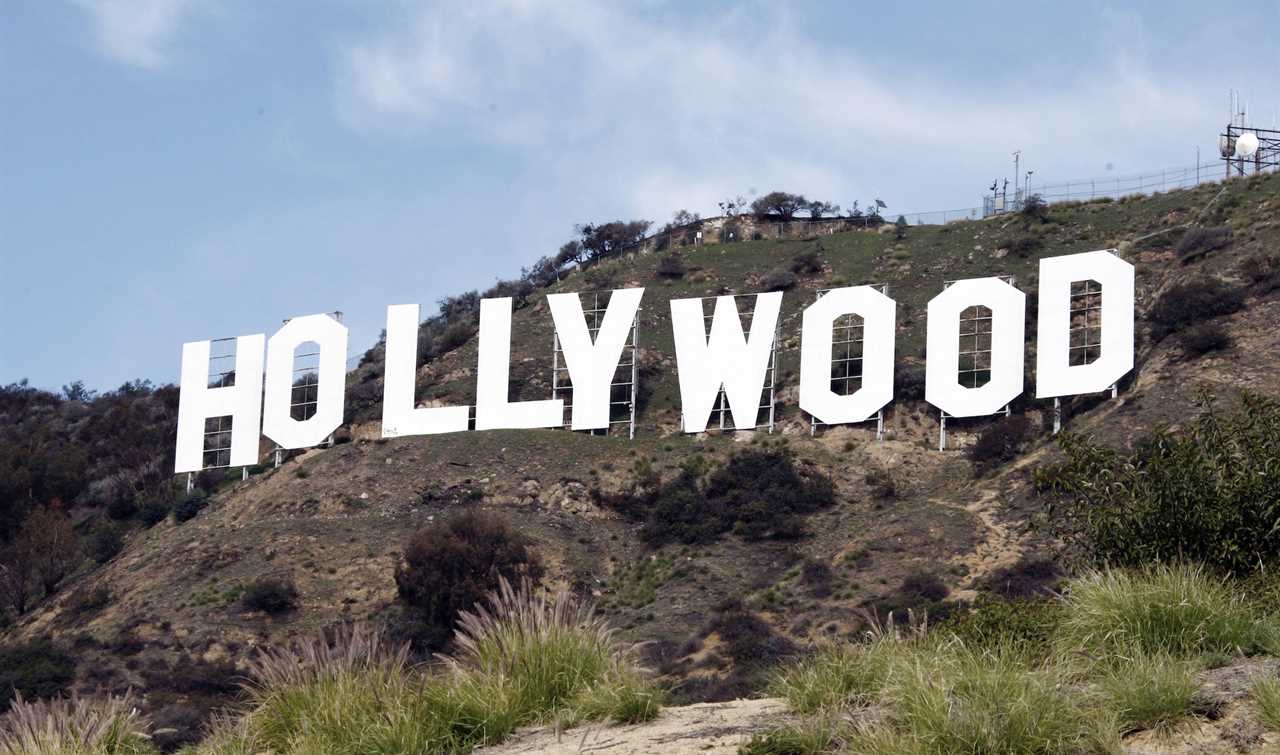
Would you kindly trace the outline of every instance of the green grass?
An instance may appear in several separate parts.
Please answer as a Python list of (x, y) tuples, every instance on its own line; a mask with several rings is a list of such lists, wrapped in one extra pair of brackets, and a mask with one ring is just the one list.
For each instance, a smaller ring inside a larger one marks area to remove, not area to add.
[(1260, 720), (1270, 730), (1274, 732), (1280, 731), (1280, 680), (1272, 676), (1254, 678), (1252, 686), (1252, 696), (1257, 706)]
[(1220, 652), (1256, 653), (1274, 649), (1277, 641), (1275, 625), (1259, 618), (1244, 599), (1225, 580), (1212, 576), (1200, 567), (1189, 565), (1161, 565), (1133, 571), (1107, 570), (1092, 572), (1071, 581), (1065, 597), (1064, 613), (1055, 642), (1063, 652), (1125, 653), (1134, 650), (1149, 654), (1163, 653), (1181, 656)]
[[(1164, 734), (1197, 715), (1195, 673), (1212, 659), (1273, 648), (1276, 627), (1247, 602), (1240, 588), (1192, 566), (1176, 565), (1128, 571), (1112, 570), (1090, 572), (1069, 582), (1059, 605), (1023, 601), (984, 605), (971, 614), (906, 638), (885, 631), (868, 643), (822, 645), (814, 654), (778, 674), (771, 690), (806, 718), (799, 724), (763, 734), (752, 740), (753, 753), (822, 752), (838, 737), (841, 751), (878, 754), (1025, 753), (1029, 755), (1115, 751), (1121, 736), (1144, 729)], [(1268, 726), (1280, 726), (1280, 680), (1256, 681), (1253, 695)], [(831, 729), (822, 723), (845, 718), (858, 711), (886, 711), (877, 724)], [(814, 737), (814, 732), (827, 732), (827, 742)]]
[(832, 643), (821, 646), (814, 655), (778, 673), (770, 685), (770, 694), (786, 699), (792, 710), (807, 714), (870, 703), (878, 697), (894, 660), (904, 652), (901, 642), (891, 639), (880, 639), (867, 643)]
[(299, 642), (289, 648), (267, 651), (250, 668), (249, 707), (239, 719), (228, 721), (193, 752), (202, 755), (243, 752), (369, 754), (417, 752), (465, 753), (477, 746), (500, 742), (520, 726), (554, 719), (571, 724), (595, 719), (631, 724), (655, 717), (661, 706), (661, 693), (641, 675), (610, 627), (563, 591), (550, 596), (535, 593), (528, 585), (517, 591), (505, 583), (488, 606), (461, 617), (454, 655), (445, 659), (443, 667), (427, 673), (407, 666), (407, 648), (390, 646), (378, 631), (359, 626), (342, 629), (333, 637)]
[(1188, 662), (1162, 655), (1141, 655), (1115, 664), (1105, 672), (1100, 685), (1109, 707), (1116, 713), (1122, 733), (1141, 730), (1151, 730), (1166, 733), (1176, 725), (1192, 716), (1194, 711), (1193, 698), (1198, 688)]

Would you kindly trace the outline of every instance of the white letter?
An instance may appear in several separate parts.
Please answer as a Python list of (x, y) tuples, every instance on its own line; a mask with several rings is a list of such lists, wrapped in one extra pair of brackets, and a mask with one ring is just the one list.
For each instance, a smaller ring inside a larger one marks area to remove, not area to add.
[(519, 402), (508, 402), (512, 298), (481, 299), (477, 386), (476, 429), (559, 427), (562, 423), (564, 401), (557, 399)]
[(415, 408), (415, 395), (417, 364), (417, 345), (420, 311), (418, 304), (388, 306), (385, 348), (384, 389), (382, 432), (383, 438), (467, 431), (469, 408), (465, 406)]
[(210, 340), (183, 344), (177, 438), (175, 454), (175, 473), (194, 472), (203, 469), (205, 421), (210, 417), (232, 416), (230, 466), (248, 466), (257, 463), (258, 457), (261, 404), (264, 333), (236, 338), (235, 375), (234, 386), (209, 388)]
[[(342, 424), (344, 415), (345, 371), (348, 336), (348, 329), (329, 315), (317, 314), (291, 319), (268, 340), (266, 380), (263, 411), (263, 434), (287, 449), (304, 448), (319, 445)], [(315, 414), (306, 420), (293, 419), (291, 412), (296, 347), (307, 342), (315, 342), (319, 355), (318, 384)]]
[(578, 294), (552, 294), (547, 297), (572, 385), (572, 430), (605, 428), (609, 427), (611, 388), (621, 355), (639, 307), (644, 288), (613, 290), (593, 345)]
[[(825, 424), (860, 422), (869, 418), (893, 398), (896, 303), (872, 286), (835, 288), (807, 307), (803, 312), (799, 401), (801, 408)], [(836, 318), (852, 314), (860, 315), (862, 320), (861, 388), (848, 395), (839, 395), (831, 389), (833, 328)]]
[(783, 293), (756, 294), (749, 341), (744, 335), (733, 296), (717, 296), (710, 336), (708, 340), (701, 299), (679, 299), (670, 301), (685, 433), (703, 432), (720, 390), (724, 388), (732, 414), (735, 427), (744, 429), (756, 426), (764, 378), (772, 350)]
[[(993, 415), (1022, 392), (1024, 373), (1024, 343), (1025, 294), (997, 277), (957, 281), (929, 302), (927, 328), (926, 400), (952, 417)], [(985, 306), (992, 312), (990, 381), (977, 389), (959, 385), (959, 319), (962, 311), (973, 306)]]
[[(1106, 250), (1041, 259), (1040, 263), (1037, 365), (1037, 398), (1047, 398), (1104, 391), (1132, 369), (1134, 357), (1134, 266)], [(1101, 309), (1090, 321), (1101, 325), (1100, 357), (1091, 363), (1073, 366), (1069, 364), (1071, 319), (1070, 313), (1071, 283), (1091, 279), (1102, 285)]]

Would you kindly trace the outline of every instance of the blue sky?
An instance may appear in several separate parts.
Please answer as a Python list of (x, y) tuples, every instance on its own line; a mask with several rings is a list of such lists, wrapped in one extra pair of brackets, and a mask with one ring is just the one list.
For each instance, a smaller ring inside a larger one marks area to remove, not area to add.
[(1010, 152), (1019, 148), (1038, 178), (1078, 178), (1193, 164), (1197, 145), (1209, 156), (1228, 114), (1228, 88), (1239, 89), (1268, 127), (1279, 104), (1280, 48), (1274, 44), (1280, 0), (1247, 6), (1256, 19), (1243, 24), (1207, 3), (730, 3), (424, 2), (185, 0), (6, 0), (0, 4), (0, 383), (24, 378), (53, 389), (76, 378), (105, 389), (136, 377), (175, 380), (182, 341), (275, 330), (283, 317), (340, 309), (347, 313), (353, 356), (377, 339), (388, 303), (423, 303), (507, 277), (570, 237), (574, 223), (637, 217), (663, 222), (680, 207), (715, 215), (717, 199), (780, 187), (840, 203), (882, 196), (891, 213), (974, 206), (993, 177), (1011, 175)]

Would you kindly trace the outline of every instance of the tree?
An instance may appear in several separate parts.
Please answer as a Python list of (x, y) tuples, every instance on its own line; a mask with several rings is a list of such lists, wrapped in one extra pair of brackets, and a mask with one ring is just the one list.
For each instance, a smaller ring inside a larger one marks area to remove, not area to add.
[(61, 581), (81, 563), (83, 556), (71, 522), (67, 516), (51, 505), (37, 508), (29, 514), (15, 538), (13, 545), (18, 557), (28, 562), (45, 595), (54, 595)]
[(581, 242), (576, 239), (567, 242), (561, 246), (553, 261), (558, 269), (570, 263), (579, 263), (582, 261), (584, 252)]
[(672, 221), (669, 225), (670, 228), (677, 228), (689, 225), (700, 223), (701, 219), (699, 213), (692, 213), (684, 209), (680, 209), (674, 215)]
[(748, 206), (746, 199), (740, 195), (735, 197), (726, 199), (717, 203), (723, 215), (727, 217), (736, 217), (741, 214)]
[(796, 213), (810, 204), (803, 195), (795, 194), (779, 191), (772, 191), (751, 203), (751, 211), (758, 218), (778, 217), (784, 221), (789, 221), (793, 219)]
[(818, 219), (828, 215), (838, 215), (840, 211), (840, 207), (829, 202), (817, 201), (815, 200), (808, 203), (806, 207), (809, 213), (810, 219)]
[(594, 261), (616, 253), (643, 240), (652, 222), (645, 220), (622, 221), (619, 220), (597, 225), (593, 224), (578, 226), (581, 247), (585, 252), (588, 261)]

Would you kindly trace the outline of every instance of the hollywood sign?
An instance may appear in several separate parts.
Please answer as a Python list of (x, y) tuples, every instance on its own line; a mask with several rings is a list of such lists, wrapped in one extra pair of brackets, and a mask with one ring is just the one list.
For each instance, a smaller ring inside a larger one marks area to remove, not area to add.
[[(326, 314), (293, 318), (268, 339), (262, 333), (235, 338), (235, 385), (209, 386), (210, 340), (183, 345), (175, 472), (201, 470), (206, 419), (231, 416), (230, 467), (257, 464), (260, 432), (286, 450), (321, 445), (343, 422), (348, 328)], [(1104, 391), (1132, 369), (1134, 348), (1134, 267), (1107, 250), (1040, 259), (1035, 396), (1051, 398)], [(1003, 279), (990, 277), (955, 281), (928, 303), (925, 400), (952, 418), (994, 414), (1023, 392), (1025, 294)], [(824, 424), (858, 423), (872, 417), (893, 399), (896, 302), (871, 286), (833, 288), (806, 308), (802, 314), (799, 407)], [(754, 428), (773, 349), (783, 293), (757, 293), (749, 327), (745, 333), (732, 295), (717, 297), (708, 333), (701, 299), (674, 299), (670, 304), (684, 432), (703, 432), (722, 390), (736, 428)], [(547, 300), (572, 386), (571, 426), (575, 431), (609, 427), (611, 386), (644, 293), (643, 288), (613, 290), (593, 340), (577, 293), (550, 294)], [(561, 427), (563, 423), (564, 400), (509, 401), (512, 302), (509, 297), (481, 300), (474, 429)], [(418, 304), (388, 306), (381, 435), (385, 438), (468, 431), (471, 406), (417, 407), (415, 401)], [(1102, 285), (1100, 357), (1088, 364), (1070, 365), (1071, 285), (1089, 279)], [(990, 380), (980, 387), (965, 387), (958, 381), (960, 313), (978, 305), (991, 312)], [(863, 318), (862, 385), (847, 396), (831, 390), (831, 358), (834, 323), (851, 314)], [(309, 341), (318, 347), (318, 383), (314, 414), (304, 420), (291, 416), (295, 350)]]

